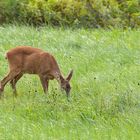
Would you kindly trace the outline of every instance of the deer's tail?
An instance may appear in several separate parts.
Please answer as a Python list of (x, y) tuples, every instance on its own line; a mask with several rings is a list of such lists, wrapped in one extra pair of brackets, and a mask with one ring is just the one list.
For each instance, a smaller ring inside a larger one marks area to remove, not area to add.
[(8, 53), (6, 52), (4, 56), (6, 60), (7, 58), (8, 60)]

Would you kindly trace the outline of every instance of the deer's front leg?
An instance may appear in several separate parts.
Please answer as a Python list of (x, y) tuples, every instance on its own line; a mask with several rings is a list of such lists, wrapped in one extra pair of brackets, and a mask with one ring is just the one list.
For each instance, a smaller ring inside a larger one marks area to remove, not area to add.
[(47, 94), (48, 90), (49, 80), (44, 77), (45, 76), (40, 76), (40, 80), (45, 94)]

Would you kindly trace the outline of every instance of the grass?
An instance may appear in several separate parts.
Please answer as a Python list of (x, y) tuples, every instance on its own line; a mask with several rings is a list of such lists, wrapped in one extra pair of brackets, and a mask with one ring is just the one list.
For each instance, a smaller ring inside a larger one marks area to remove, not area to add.
[(4, 56), (5, 52), (11, 48), (20, 45), (27, 45), (41, 48), (53, 54), (57, 60), (63, 73), (66, 77), (70, 69), (74, 69), (74, 74), (71, 83), (72, 87), (71, 96), (71, 102), (67, 102), (65, 95), (61, 93), (55, 80), (50, 82), (49, 91), (47, 96), (43, 94), (43, 91), (38, 77), (33, 75), (25, 75), (17, 84), (18, 95), (17, 99), (13, 97), (12, 90), (8, 84), (5, 88), (5, 95), (0, 101), (0, 140), (48, 140), (89, 140), (94, 139), (101, 140), (103, 139), (120, 140), (139, 140), (140, 138), (140, 45), (140, 30), (126, 30), (124, 31), (119, 29), (105, 30), (93, 30), (79, 29), (75, 30), (69, 29), (57, 29), (46, 27), (35, 28), (31, 27), (23, 26), (6, 25), (0, 27), (0, 80), (4, 77), (8, 71), (8, 66)]

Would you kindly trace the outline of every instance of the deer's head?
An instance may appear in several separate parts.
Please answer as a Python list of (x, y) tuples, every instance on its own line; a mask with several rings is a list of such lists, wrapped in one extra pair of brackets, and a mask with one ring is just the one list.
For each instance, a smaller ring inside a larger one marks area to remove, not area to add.
[(73, 70), (71, 70), (67, 77), (68, 78), (63, 78), (61, 74), (60, 77), (60, 79), (61, 89), (65, 91), (67, 96), (71, 95), (70, 94), (71, 86), (70, 85), (70, 81), (72, 77), (73, 73)]

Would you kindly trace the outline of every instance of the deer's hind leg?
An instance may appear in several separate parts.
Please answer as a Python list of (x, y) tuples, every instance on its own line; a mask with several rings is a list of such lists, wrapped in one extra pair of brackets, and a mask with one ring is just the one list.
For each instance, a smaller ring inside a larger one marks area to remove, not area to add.
[(17, 96), (16, 84), (18, 81), (23, 75), (21, 72), (19, 75), (18, 73), (18, 75), (14, 77), (15, 78), (11, 80), (10, 83), (13, 90), (14, 95)]
[(14, 70), (10, 70), (10, 72), (6, 75), (8, 76), (5, 76), (1, 82), (0, 87), (0, 95), (4, 90), (4, 88), (7, 83), (13, 79), (14, 79), (14, 77), (18, 75), (20, 72), (20, 70), (16, 69), (12, 69)]

